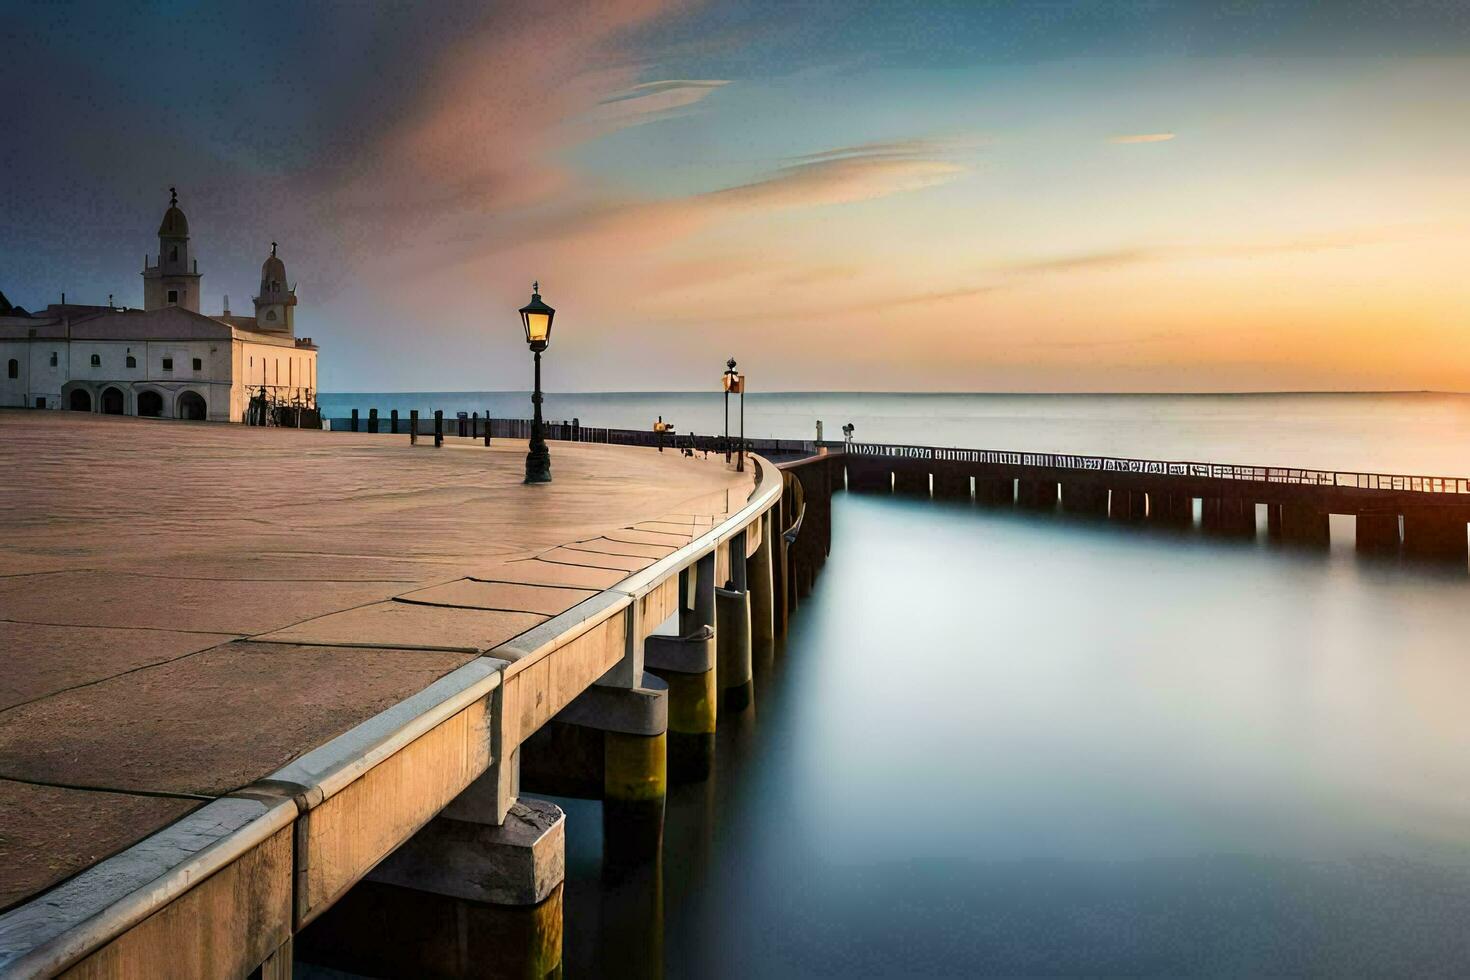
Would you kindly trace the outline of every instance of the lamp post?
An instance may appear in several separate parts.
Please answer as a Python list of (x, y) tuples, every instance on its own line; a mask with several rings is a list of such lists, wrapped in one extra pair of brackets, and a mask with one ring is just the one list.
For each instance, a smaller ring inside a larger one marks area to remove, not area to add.
[(739, 407), (739, 440), (737, 452), (737, 461), (736, 468), (737, 472), (744, 472), (745, 453), (746, 449), (744, 435), (744, 398), (745, 378), (742, 372), (736, 378), (734, 382), (736, 390), (740, 396)]
[(534, 355), (535, 377), (532, 399), (533, 407), (533, 423), (524, 482), (528, 484), (551, 482), (550, 459), (543, 432), (541, 378), (541, 353), (548, 347), (555, 310), (541, 301), (538, 282), (533, 283), (533, 295), (530, 302), (519, 310), (527, 342)]
[(735, 370), (737, 362), (732, 356), (727, 362), (727, 368), (722, 377), (722, 383), (725, 397), (724, 402), (724, 438), (726, 462), (729, 463), (731, 458), (729, 412), (729, 397), (734, 388), (735, 380), (738, 376)]
[(726, 458), (727, 464), (730, 458), (729, 411), (729, 398), (732, 393), (740, 395), (739, 416), (739, 440), (736, 452), (736, 472), (744, 472), (744, 414), (743, 403), (745, 378), (743, 374), (736, 371), (736, 361), (731, 357), (727, 362), (727, 368), (722, 378), (725, 395), (725, 426)]

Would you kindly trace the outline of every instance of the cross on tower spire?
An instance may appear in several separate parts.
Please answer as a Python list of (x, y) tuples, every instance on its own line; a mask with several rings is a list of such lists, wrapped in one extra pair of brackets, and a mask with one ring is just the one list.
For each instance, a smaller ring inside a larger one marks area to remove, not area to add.
[(276, 256), (277, 248), (277, 244), (274, 240), (271, 244), (272, 251), (271, 254), (273, 257)]
[(177, 195), (176, 188), (172, 187), (170, 189), (171, 195), (170, 206), (177, 206)]

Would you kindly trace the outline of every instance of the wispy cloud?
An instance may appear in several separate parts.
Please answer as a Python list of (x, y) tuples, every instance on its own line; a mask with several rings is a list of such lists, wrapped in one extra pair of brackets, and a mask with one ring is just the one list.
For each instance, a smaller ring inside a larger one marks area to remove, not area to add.
[(967, 171), (966, 166), (946, 160), (870, 153), (864, 156), (852, 148), (838, 156), (778, 168), (749, 182), (678, 197), (655, 199), (592, 199), (558, 205), (553, 216), (538, 214), (465, 239), (466, 246), (477, 240), (483, 255), (504, 245), (520, 247), (532, 241), (546, 242), (568, 238), (614, 240), (624, 247), (665, 243), (697, 233), (718, 220), (755, 213), (856, 203), (919, 190), (950, 181)]
[(997, 270), (1002, 273), (1017, 275), (1030, 275), (1116, 267), (1135, 264), (1157, 258), (1157, 253), (1151, 250), (1134, 248), (1072, 254), (1014, 263), (1004, 266)]
[(729, 84), (728, 80), (706, 79), (702, 80), (661, 80), (635, 85), (602, 99), (590, 115), (591, 121), (627, 126), (668, 118), (700, 102), (713, 92)]
[(1349, 229), (1278, 240), (1208, 244), (1176, 244), (1147, 247), (1130, 247), (1038, 258), (995, 267), (990, 272), (1006, 276), (1026, 276), (1120, 268), (1155, 262), (1201, 260), (1238, 260), (1285, 254), (1307, 254), (1326, 251), (1367, 247), (1426, 238), (1445, 231), (1449, 226), (1437, 224), (1418, 224), (1372, 229)]
[(693, 90), (711, 90), (729, 84), (728, 80), (717, 80), (713, 79), (701, 80), (676, 79), (640, 83), (602, 100), (603, 105), (637, 99), (672, 91)]
[(1158, 132), (1160, 133), (1131, 134), (1117, 135), (1109, 138), (1108, 142), (1116, 144), (1128, 144), (1151, 143), (1170, 141), (1176, 138), (1176, 134), (1172, 132)]
[(700, 195), (696, 200), (719, 206), (782, 208), (852, 203), (926, 188), (950, 181), (967, 170), (964, 166), (946, 160), (888, 156), (874, 154), (840, 156), (784, 167), (756, 181)]
[(989, 138), (981, 135), (947, 137), (919, 137), (867, 142), (810, 153), (788, 158), (793, 165), (824, 162), (843, 159), (883, 159), (887, 158), (908, 159), (943, 157), (982, 146), (990, 142)]

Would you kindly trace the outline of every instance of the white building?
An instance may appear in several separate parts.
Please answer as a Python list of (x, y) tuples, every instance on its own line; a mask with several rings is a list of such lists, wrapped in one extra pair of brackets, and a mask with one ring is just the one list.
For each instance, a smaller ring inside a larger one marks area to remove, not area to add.
[(200, 314), (201, 280), (197, 260), (190, 257), (188, 224), (174, 194), (158, 231), (159, 251), (155, 264), (144, 258), (144, 309), (70, 304), (53, 304), (37, 314), (12, 305), (0, 293), (0, 407), (27, 407), (222, 421), (259, 420), (262, 405), (314, 409), (317, 384), (317, 347), (307, 338), (294, 337), (294, 310), (297, 300), (274, 242), (263, 267), (253, 316)]

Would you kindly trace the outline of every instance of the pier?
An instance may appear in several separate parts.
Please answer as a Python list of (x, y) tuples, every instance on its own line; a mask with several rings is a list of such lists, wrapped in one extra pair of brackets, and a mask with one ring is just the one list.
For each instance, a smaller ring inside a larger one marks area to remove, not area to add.
[[(605, 801), (633, 846), (658, 835), (667, 779), (689, 778), (688, 757), (747, 681), (751, 640), (781, 629), (812, 579), (818, 510), (796, 478), (758, 457), (740, 474), (722, 460), (607, 445), (559, 445), (557, 483), (522, 486), (523, 442), (416, 444), (376, 436), (202, 425), (55, 413), (0, 413), (0, 460), (9, 476), (0, 521), (0, 641), (9, 652), (0, 708), (0, 975), (289, 977), (294, 944), (318, 921), (317, 943), (332, 944), (329, 916), (364, 878), (427, 896), (525, 911), (534, 943), (495, 955), (531, 957), (521, 968), (546, 971), (560, 961), (561, 812), (521, 791), (556, 776)], [(582, 751), (567, 758), (546, 749), (571, 744)]]
[(1467, 559), (1467, 524), (1470, 520), (1470, 479), (1463, 478), (1010, 451), (855, 443), (830, 458), (850, 491), (902, 494), (1103, 516), (1113, 520), (1143, 521), (1172, 526), (1200, 525), (1207, 532), (1248, 536), (1257, 533), (1258, 509), (1264, 510), (1264, 525), (1270, 537), (1306, 545), (1326, 545), (1330, 540), (1329, 515), (1349, 515), (1356, 520), (1356, 545), (1358, 550), (1464, 563)]

